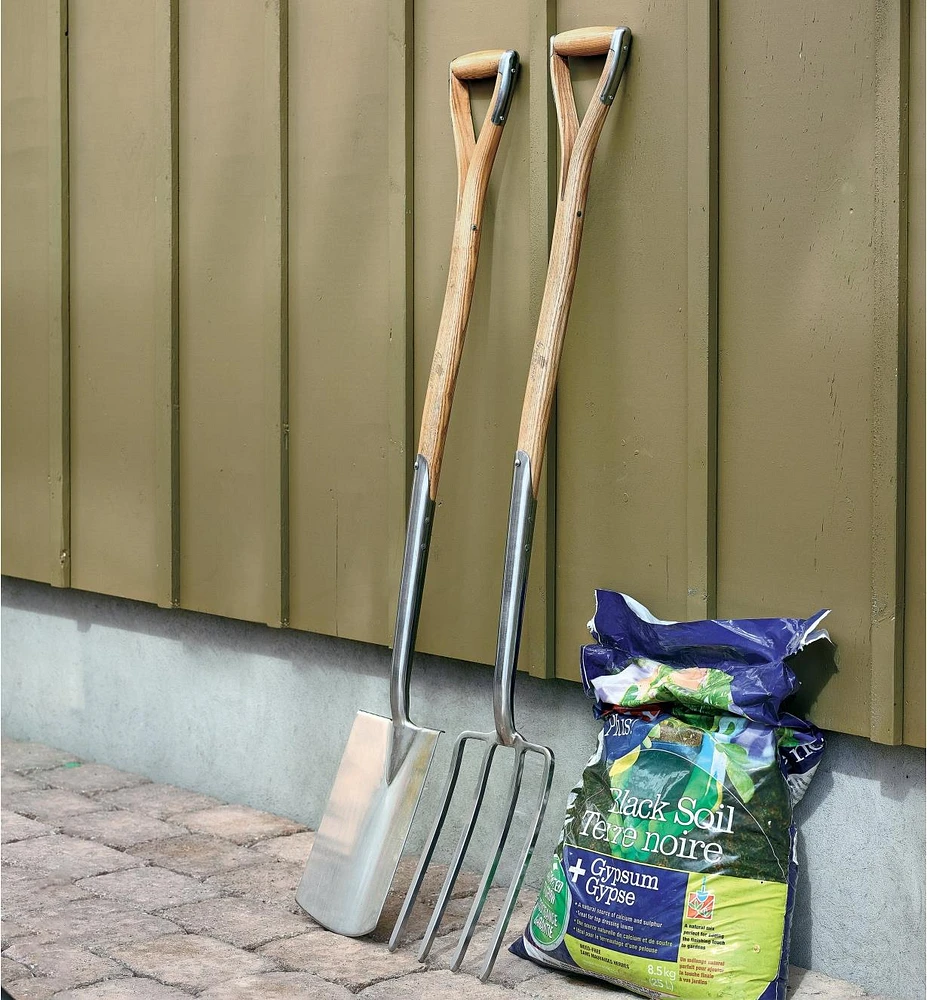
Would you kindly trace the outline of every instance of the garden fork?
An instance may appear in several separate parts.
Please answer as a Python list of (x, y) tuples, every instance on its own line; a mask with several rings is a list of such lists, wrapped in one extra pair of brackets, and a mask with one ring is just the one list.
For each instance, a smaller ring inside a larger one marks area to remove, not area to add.
[[(564, 32), (550, 39), (551, 76), (560, 136), (561, 160), (558, 203), (546, 281), (522, 413), (511, 496), (493, 686), (494, 732), (462, 732), (452, 750), (451, 764), (438, 813), (389, 940), (389, 950), (395, 950), (435, 850), (458, 779), (466, 742), (485, 743), (473, 801), (420, 948), (419, 959), (423, 961), (431, 948), (471, 840), (497, 748), (506, 747), (515, 751), (506, 809), (495, 839), (495, 851), (485, 868), (450, 965), (454, 971), (460, 968), (481, 914), (512, 825), (527, 753), (537, 754), (542, 760), (541, 786), (515, 873), (499, 913), (479, 976), (484, 982), (490, 975), (538, 837), (553, 776), (554, 758), (551, 749), (525, 740), (515, 728), (513, 707), (514, 687), (532, 539), (544, 448), (577, 268), (591, 169), (597, 141), (626, 66), (631, 42), (630, 29), (597, 27)], [(572, 92), (567, 57), (604, 55), (607, 61), (580, 126)]]

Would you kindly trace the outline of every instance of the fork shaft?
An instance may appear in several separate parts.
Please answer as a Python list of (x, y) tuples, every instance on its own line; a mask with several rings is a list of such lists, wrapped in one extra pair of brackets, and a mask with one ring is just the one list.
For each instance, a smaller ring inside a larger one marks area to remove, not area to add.
[(494, 720), (499, 739), (505, 746), (514, 746), (518, 735), (515, 726), (513, 705), (515, 681), (536, 509), (537, 504), (532, 487), (532, 461), (524, 451), (517, 451), (515, 458), (505, 554), (500, 617), (497, 638), (493, 692)]

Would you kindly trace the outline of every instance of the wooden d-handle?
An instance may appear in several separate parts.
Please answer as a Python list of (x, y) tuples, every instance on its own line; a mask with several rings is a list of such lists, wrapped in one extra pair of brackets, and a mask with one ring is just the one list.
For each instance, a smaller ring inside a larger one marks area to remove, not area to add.
[[(578, 263), (591, 170), (597, 142), (626, 64), (631, 44), (631, 32), (627, 27), (609, 28), (595, 27), (566, 32), (551, 39), (550, 59), (551, 81), (556, 107), (561, 146), (561, 179), (547, 275), (529, 372), (519, 432), (518, 447), (530, 460), (533, 496), (538, 494), (546, 438)], [(567, 56), (600, 54), (607, 53), (605, 66), (581, 123), (578, 118), (572, 92)]]
[(491, 78), (499, 72), (500, 64), (507, 51), (495, 49), (493, 50), (483, 50), (460, 56), (453, 60), (450, 65), (450, 71), (452, 75), (461, 80), (469, 80)]
[(610, 47), (615, 28), (598, 26), (568, 30), (556, 35), (551, 38), (551, 50), (562, 57), (591, 57), (605, 55)]
[[(458, 370), (463, 348), (473, 291), (481, 236), (483, 209), (490, 175), (511, 101), (519, 67), (518, 53), (513, 50), (488, 50), (459, 57), (450, 64), (450, 103), (458, 170), (458, 194), (456, 215), (446, 291), (425, 398), (418, 452), (428, 463), (430, 498), (435, 500)], [(496, 75), (493, 97), (477, 139), (474, 135), (468, 81)]]

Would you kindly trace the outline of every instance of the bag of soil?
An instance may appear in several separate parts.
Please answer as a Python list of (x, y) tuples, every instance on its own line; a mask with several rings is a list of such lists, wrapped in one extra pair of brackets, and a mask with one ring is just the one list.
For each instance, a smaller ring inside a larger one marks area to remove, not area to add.
[(582, 680), (602, 723), (596, 750), (569, 797), (562, 835), (527, 928), (510, 950), (542, 965), (597, 977), (650, 998), (676, 997), (709, 1000), (785, 1000), (789, 933), (796, 874), (793, 807), (803, 794), (824, 750), (822, 732), (780, 707), (800, 685), (785, 659), (811, 641), (828, 637), (817, 628), (827, 611), (808, 619), (770, 619), (674, 623), (659, 621), (633, 599), (610, 591), (596, 591), (596, 614), (588, 626), (596, 641), (582, 649)]

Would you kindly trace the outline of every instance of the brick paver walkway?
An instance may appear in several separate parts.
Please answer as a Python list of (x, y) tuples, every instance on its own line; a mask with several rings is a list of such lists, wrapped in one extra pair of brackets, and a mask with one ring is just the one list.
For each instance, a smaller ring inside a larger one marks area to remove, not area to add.
[[(619, 990), (543, 970), (502, 950), (489, 984), (483, 984), (473, 975), (486, 944), (488, 927), (476, 932), (463, 973), (453, 974), (446, 968), (477, 880), (462, 877), (426, 966), (417, 962), (415, 950), (441, 882), (441, 872), (430, 872), (405, 945), (392, 955), (384, 946), (402, 898), (403, 884), (389, 899), (381, 925), (370, 939), (350, 940), (322, 929), (298, 909), (293, 896), (314, 835), (296, 822), (96, 764), (80, 762), (65, 752), (34, 743), (4, 741), (2, 792), (2, 984), (16, 1000), (181, 1000), (192, 995), (209, 1000), (344, 1000), (356, 994), (368, 1000), (439, 1000), (585, 1000), (629, 997)], [(791, 982), (793, 999), (862, 997), (857, 987), (796, 969)], [(525, 924), (534, 900), (527, 888), (512, 919), (507, 940), (513, 940)], [(396, 883), (409, 879), (414, 864), (403, 861)], [(487, 920), (497, 912), (487, 904)]]

